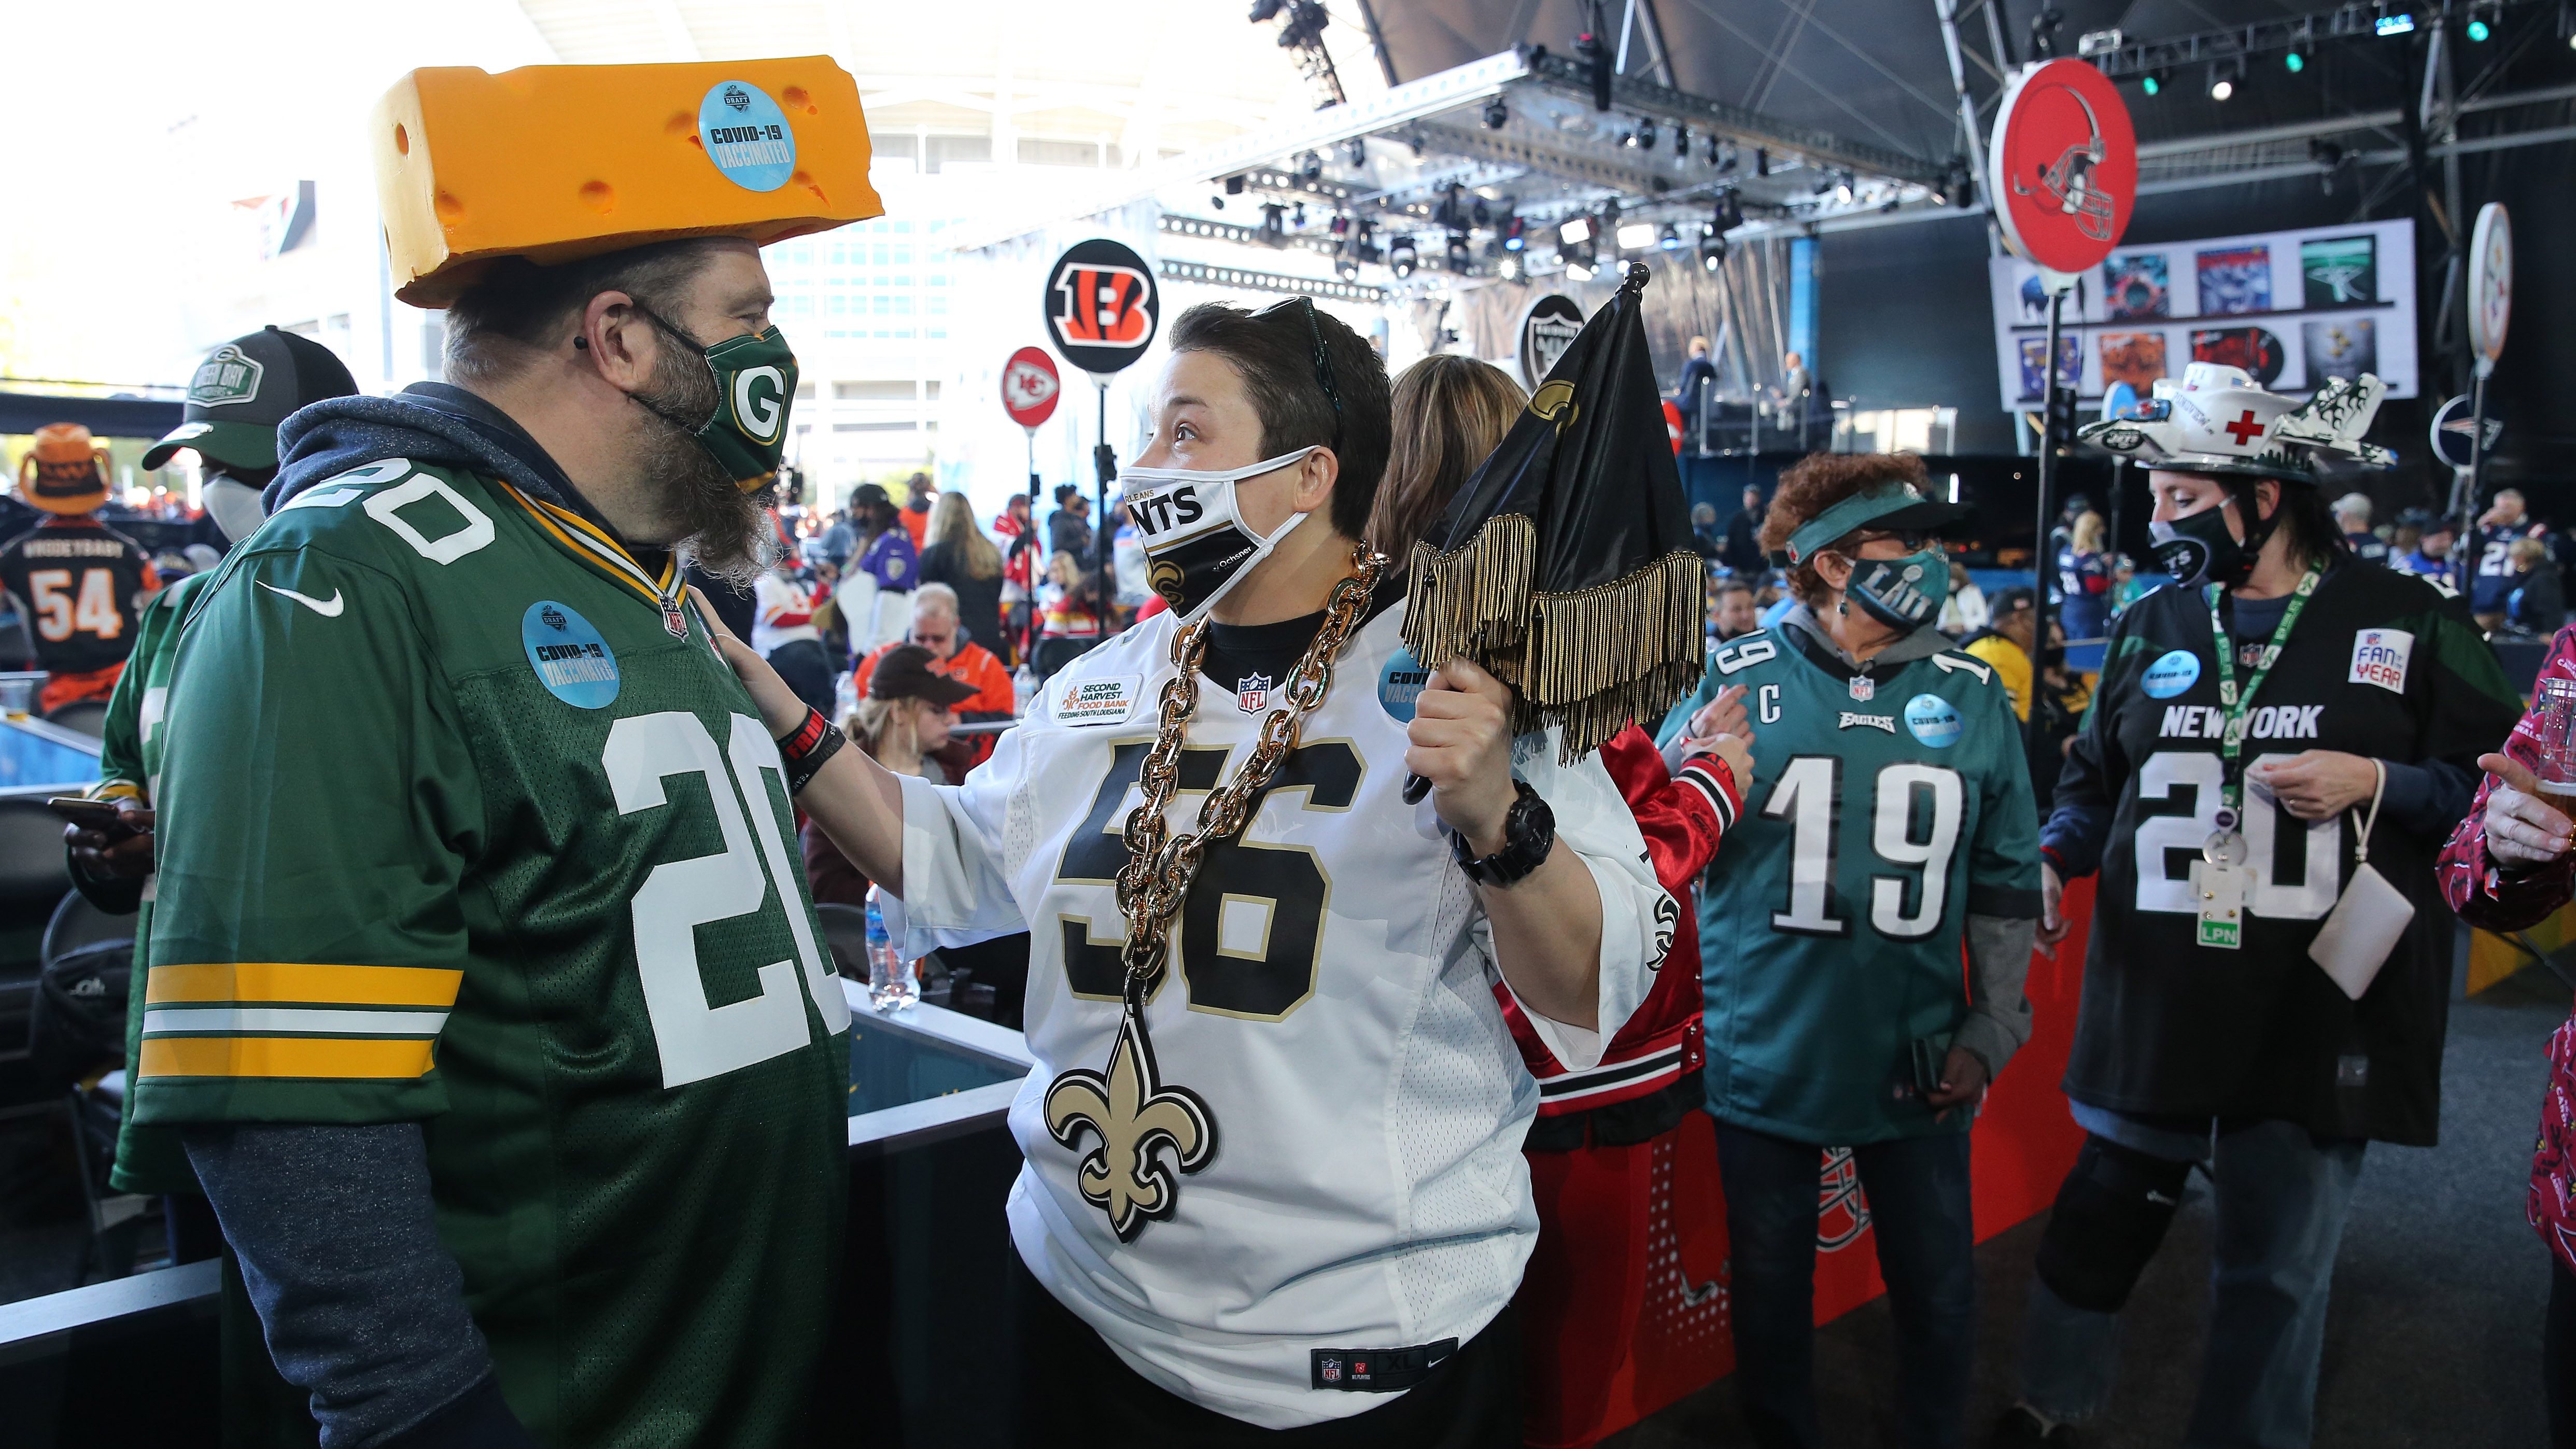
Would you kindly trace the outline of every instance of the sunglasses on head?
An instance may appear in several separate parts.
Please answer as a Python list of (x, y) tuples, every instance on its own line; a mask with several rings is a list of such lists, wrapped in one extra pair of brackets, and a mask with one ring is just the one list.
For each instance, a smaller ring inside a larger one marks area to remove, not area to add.
[(1253, 315), (1257, 320), (1290, 308), (1302, 309), (1312, 345), (1312, 359), (1317, 381), (1332, 407), (1334, 414), (1333, 446), (1339, 450), (1343, 409), (1327, 349), (1311, 297), (1299, 295), (1256, 311)]

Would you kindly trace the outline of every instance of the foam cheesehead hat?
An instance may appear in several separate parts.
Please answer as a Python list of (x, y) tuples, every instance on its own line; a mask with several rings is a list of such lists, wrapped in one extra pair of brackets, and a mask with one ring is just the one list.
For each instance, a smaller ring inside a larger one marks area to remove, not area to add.
[(854, 79), (827, 56), (682, 64), (530, 66), (495, 75), (470, 67), (424, 67), (402, 77), (375, 106), (369, 134), (387, 248), (401, 301), (431, 310), (448, 307), (501, 257), (552, 265), (666, 240), (723, 235), (765, 244), (883, 214), (868, 180), (869, 137)]
[(90, 512), (105, 504), (108, 489), (107, 450), (98, 446), (86, 426), (68, 422), (45, 425), (34, 432), (32, 447), (20, 463), (19, 488), (24, 500), (41, 510), (73, 516)]
[(2388, 449), (2359, 440), (2372, 421), (2386, 388), (2378, 377), (2366, 373), (2355, 379), (2331, 378), (2304, 403), (2260, 388), (2242, 368), (2194, 361), (2179, 380), (2159, 379), (2152, 398), (2128, 409), (2128, 415), (2085, 425), (2076, 434), (2078, 440), (2156, 469), (2206, 474), (2266, 477), (2314, 483), (2319, 460), (2333, 459), (2376, 468), (2392, 467), (2396, 457)]
[(222, 344), (199, 365), (189, 386), (181, 425), (153, 445), (141, 458), (144, 469), (159, 469), (181, 448), (193, 449), (210, 462), (252, 471), (277, 466), (275, 432), (287, 416), (309, 403), (356, 394), (359, 389), (347, 368), (326, 346), (272, 326)]

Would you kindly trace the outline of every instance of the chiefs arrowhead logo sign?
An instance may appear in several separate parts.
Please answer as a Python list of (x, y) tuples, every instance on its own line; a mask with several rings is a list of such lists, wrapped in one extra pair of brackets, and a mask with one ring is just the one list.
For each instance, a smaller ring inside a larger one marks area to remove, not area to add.
[(1013, 421), (1029, 428), (1040, 426), (1053, 414), (1061, 392), (1060, 379), (1054, 364), (1044, 351), (1034, 347), (1022, 347), (1012, 354), (1001, 373), (1002, 404)]
[(1151, 344), (1159, 326), (1159, 294), (1150, 267), (1135, 251), (1115, 241), (1097, 239), (1076, 244), (1059, 257), (1050, 270), (1045, 299), (1045, 318), (1056, 348), (1079, 368), (1095, 374), (1115, 373), (1135, 362)]

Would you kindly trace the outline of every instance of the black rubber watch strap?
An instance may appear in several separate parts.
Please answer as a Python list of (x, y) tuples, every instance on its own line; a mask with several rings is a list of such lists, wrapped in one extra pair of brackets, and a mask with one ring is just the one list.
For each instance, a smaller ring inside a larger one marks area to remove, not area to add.
[(1514, 779), (1517, 797), (1506, 816), (1504, 848), (1487, 857), (1475, 858), (1465, 837), (1454, 830), (1450, 834), (1453, 857), (1470, 880), (1480, 886), (1509, 887), (1539, 867), (1553, 850), (1556, 829), (1551, 808), (1525, 780)]

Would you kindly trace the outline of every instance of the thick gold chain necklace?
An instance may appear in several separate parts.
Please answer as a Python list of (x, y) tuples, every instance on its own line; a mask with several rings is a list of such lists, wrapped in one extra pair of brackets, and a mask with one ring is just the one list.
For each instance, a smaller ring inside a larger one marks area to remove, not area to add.
[(1170, 1218), (1177, 1205), (1177, 1171), (1194, 1174), (1214, 1159), (1218, 1128), (1203, 1099), (1189, 1089), (1161, 1083), (1144, 1020), (1144, 1006), (1169, 965), (1170, 933), (1209, 847), (1238, 835), (1281, 765), (1296, 750), (1303, 721), (1328, 694), (1334, 661), (1366, 611), (1386, 560), (1363, 543), (1354, 549), (1354, 573), (1334, 585), (1322, 624), (1284, 685), (1285, 705), (1266, 716), (1256, 746), (1230, 783), (1204, 797), (1194, 832), (1173, 834), (1165, 814), (1179, 791), (1179, 762), (1198, 694), (1197, 678), (1209, 635), (1205, 620), (1178, 629), (1170, 649), (1177, 672), (1161, 691), (1157, 739), (1138, 772), (1144, 802), (1129, 815), (1121, 834), (1129, 854), (1116, 879), (1117, 903), (1127, 919), (1120, 1028), (1105, 1074), (1070, 1068), (1052, 1082), (1044, 1102), (1045, 1120), (1057, 1143), (1072, 1149), (1087, 1130), (1100, 1141), (1080, 1162), (1078, 1182), (1085, 1200), (1105, 1213), (1120, 1241), (1132, 1241), (1149, 1221)]

